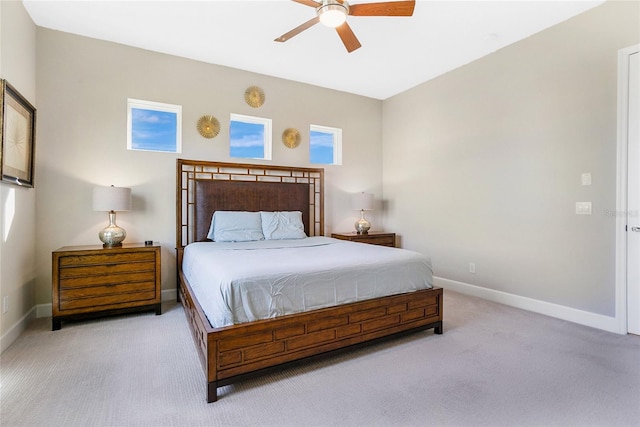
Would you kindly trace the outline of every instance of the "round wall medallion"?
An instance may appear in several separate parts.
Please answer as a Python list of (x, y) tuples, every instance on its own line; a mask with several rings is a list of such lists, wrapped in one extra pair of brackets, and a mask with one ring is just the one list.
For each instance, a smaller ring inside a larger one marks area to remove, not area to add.
[(253, 108), (257, 108), (263, 105), (265, 101), (265, 95), (263, 90), (259, 87), (255, 86), (250, 86), (252, 87), (247, 88), (244, 95), (246, 103)]
[(293, 128), (287, 128), (282, 135), (282, 140), (283, 144), (289, 148), (296, 148), (300, 143), (300, 135), (299, 131)]
[(205, 115), (200, 118), (197, 123), (197, 128), (200, 134), (201, 135), (206, 138), (213, 138), (217, 136), (220, 130), (220, 124), (218, 120), (214, 117), (210, 115)]

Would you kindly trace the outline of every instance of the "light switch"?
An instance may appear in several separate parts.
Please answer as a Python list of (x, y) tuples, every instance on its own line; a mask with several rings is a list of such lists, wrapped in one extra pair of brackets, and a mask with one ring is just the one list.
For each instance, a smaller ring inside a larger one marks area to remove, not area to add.
[(582, 173), (581, 178), (582, 187), (583, 186), (590, 186), (591, 184), (591, 173)]
[(581, 215), (591, 215), (592, 213), (592, 203), (590, 202), (576, 202), (576, 214)]

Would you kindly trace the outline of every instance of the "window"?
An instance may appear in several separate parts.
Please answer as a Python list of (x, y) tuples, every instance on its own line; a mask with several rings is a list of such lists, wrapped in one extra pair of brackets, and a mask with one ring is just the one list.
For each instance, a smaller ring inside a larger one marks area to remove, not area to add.
[(342, 129), (315, 125), (310, 125), (310, 162), (316, 164), (325, 164), (342, 165), (342, 160), (341, 145)]
[(261, 118), (236, 114), (231, 114), (230, 125), (230, 157), (271, 160), (272, 154), (272, 138), (271, 133), (272, 123), (271, 119)]
[(128, 99), (127, 138), (127, 149), (131, 150), (154, 151), (162, 152), (181, 153), (181, 106), (134, 99)]

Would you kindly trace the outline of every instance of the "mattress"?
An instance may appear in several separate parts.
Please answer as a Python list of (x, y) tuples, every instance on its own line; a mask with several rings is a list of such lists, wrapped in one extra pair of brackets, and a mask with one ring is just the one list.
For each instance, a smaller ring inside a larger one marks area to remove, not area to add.
[(297, 240), (270, 240), (247, 242), (199, 242), (190, 244), (185, 248), (182, 270), (212, 327), (216, 328), (396, 294), (431, 288), (433, 283), (433, 274), (430, 259), (422, 254), (408, 250), (347, 241), (324, 237), (311, 237)]

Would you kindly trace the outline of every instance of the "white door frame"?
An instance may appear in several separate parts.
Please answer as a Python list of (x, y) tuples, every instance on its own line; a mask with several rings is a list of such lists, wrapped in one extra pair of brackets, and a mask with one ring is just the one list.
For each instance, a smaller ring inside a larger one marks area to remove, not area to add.
[(628, 125), (628, 99), (629, 89), (628, 85), (629, 69), (629, 56), (640, 51), (640, 44), (618, 50), (618, 108), (617, 115), (618, 119), (617, 138), (617, 174), (616, 197), (616, 258), (615, 281), (616, 320), (618, 333), (624, 334), (628, 333), (627, 316), (627, 235), (627, 167), (628, 155), (627, 151), (628, 143), (627, 135)]

